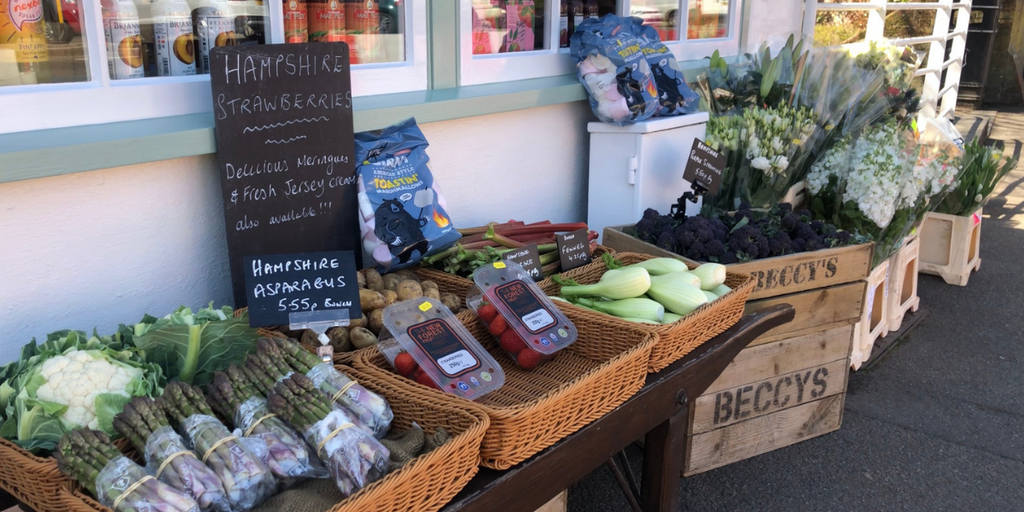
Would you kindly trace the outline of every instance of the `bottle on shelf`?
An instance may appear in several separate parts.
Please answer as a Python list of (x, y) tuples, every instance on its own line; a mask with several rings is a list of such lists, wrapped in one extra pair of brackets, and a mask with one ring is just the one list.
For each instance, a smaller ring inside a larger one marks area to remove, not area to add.
[(138, 11), (133, 0), (101, 0), (102, 17), (109, 73), (111, 79), (120, 79), (141, 78), (145, 76), (141, 37)]
[(191, 15), (191, 10), (186, 0), (156, 0), (151, 5), (156, 54), (157, 71), (159, 76), (187, 76), (196, 74), (196, 44)]
[(44, 29), (43, 6), (41, 0), (0, 0), (0, 61), (14, 62), (12, 66), (0, 65), (0, 85), (27, 85), (50, 82), (49, 55)]
[(570, 39), (572, 32), (570, 31), (569, 16), (569, 7), (567, 2), (563, 0), (560, 4), (559, 33), (560, 47), (563, 48), (569, 47)]
[(346, 21), (346, 12), (344, 0), (313, 0), (307, 2), (309, 18), (308, 26), (310, 42), (340, 42), (345, 41)]
[(304, 43), (309, 41), (308, 28), (308, 14), (306, 0), (283, 0), (282, 4), (284, 27), (285, 43)]
[(211, 49), (218, 46), (233, 46), (238, 44), (237, 35), (235, 31), (235, 16), (230, 4), (227, 0), (200, 0), (192, 4), (197, 6), (192, 10), (192, 17), (193, 29), (196, 37), (197, 59), (197, 74), (209, 74), (211, 69), (210, 58), (209, 54)]

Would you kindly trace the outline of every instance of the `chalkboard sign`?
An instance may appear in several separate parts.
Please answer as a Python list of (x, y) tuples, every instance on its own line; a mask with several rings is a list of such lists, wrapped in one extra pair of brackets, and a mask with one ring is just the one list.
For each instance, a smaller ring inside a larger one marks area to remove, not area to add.
[(242, 258), (285, 252), (304, 253), (352, 249), (361, 258), (354, 153), (352, 108), (348, 45), (344, 43), (256, 45), (217, 47), (211, 51), (211, 77), (215, 125), (235, 307), (247, 305)]
[(713, 196), (717, 194), (721, 185), (723, 171), (727, 162), (725, 156), (708, 146), (698, 139), (695, 139), (691, 148), (684, 171), (683, 179), (699, 185), (707, 190), (707, 194)]
[(356, 262), (352, 251), (253, 256), (243, 257), (244, 278), (250, 323), (252, 327), (289, 325), (291, 314), (330, 311), (348, 311), (347, 319), (357, 319), (361, 317)]
[(539, 252), (537, 244), (531, 244), (524, 247), (511, 250), (501, 255), (505, 261), (514, 261), (523, 267), (526, 272), (536, 281), (543, 280), (544, 276), (541, 268)]
[(592, 258), (588, 236), (588, 230), (585, 228), (569, 233), (556, 235), (556, 242), (559, 253), (561, 270), (563, 272), (590, 263)]

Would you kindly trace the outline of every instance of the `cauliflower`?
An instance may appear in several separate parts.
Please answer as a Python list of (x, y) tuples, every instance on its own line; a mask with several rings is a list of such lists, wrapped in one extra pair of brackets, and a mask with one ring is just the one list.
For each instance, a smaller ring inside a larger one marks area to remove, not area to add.
[(45, 360), (38, 373), (46, 381), (36, 391), (36, 397), (41, 400), (68, 406), (62, 417), (67, 423), (75, 426), (96, 429), (100, 427), (96, 409), (96, 399), (101, 395), (110, 394), (123, 396), (128, 400), (132, 395), (127, 388), (131, 382), (141, 377), (143, 373), (142, 369), (112, 362), (97, 351), (83, 350), (76, 350)]

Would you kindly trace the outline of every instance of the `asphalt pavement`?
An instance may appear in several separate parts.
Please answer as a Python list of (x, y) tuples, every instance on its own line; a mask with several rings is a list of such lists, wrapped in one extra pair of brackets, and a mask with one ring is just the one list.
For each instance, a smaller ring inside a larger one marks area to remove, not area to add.
[[(981, 268), (964, 288), (945, 284), (940, 278), (921, 274), (918, 291), (928, 315), (871, 368), (851, 373), (841, 430), (679, 481), (682, 511), (981, 511), (987, 512), (1024, 510), (1024, 323), (1024, 275), (1018, 266), (1024, 253), (1024, 166), (1019, 166), (1003, 182), (985, 208), (981, 234)], [(629, 506), (608, 469), (601, 467), (569, 490), (569, 510), (574, 512), (629, 511)], [(1024, 130), (1024, 112), (1003, 112), (997, 114), (991, 138), (1019, 158)], [(636, 446), (627, 451), (636, 472), (641, 466), (642, 452)]]

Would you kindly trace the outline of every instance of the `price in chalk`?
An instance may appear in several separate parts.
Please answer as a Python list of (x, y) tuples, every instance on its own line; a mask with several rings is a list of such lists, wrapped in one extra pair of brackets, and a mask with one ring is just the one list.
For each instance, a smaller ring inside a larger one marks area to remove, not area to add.
[(537, 244), (531, 244), (531, 245), (509, 251), (503, 254), (504, 261), (514, 261), (523, 267), (530, 276), (536, 281), (540, 281), (544, 278), (540, 262), (540, 257)]
[(723, 171), (726, 164), (726, 156), (713, 149), (698, 139), (695, 139), (688, 156), (686, 166), (684, 170), (683, 179), (704, 188), (709, 195), (716, 195), (721, 187)]
[(588, 235), (588, 231), (584, 228), (570, 233), (556, 235), (556, 242), (559, 253), (561, 268), (562, 272), (590, 263), (592, 257)]
[(244, 257), (243, 264), (250, 322), (252, 327), (288, 325), (293, 314), (315, 312), (338, 311), (337, 319), (359, 318), (361, 314), (357, 281), (355, 257), (351, 250), (326, 252)]

